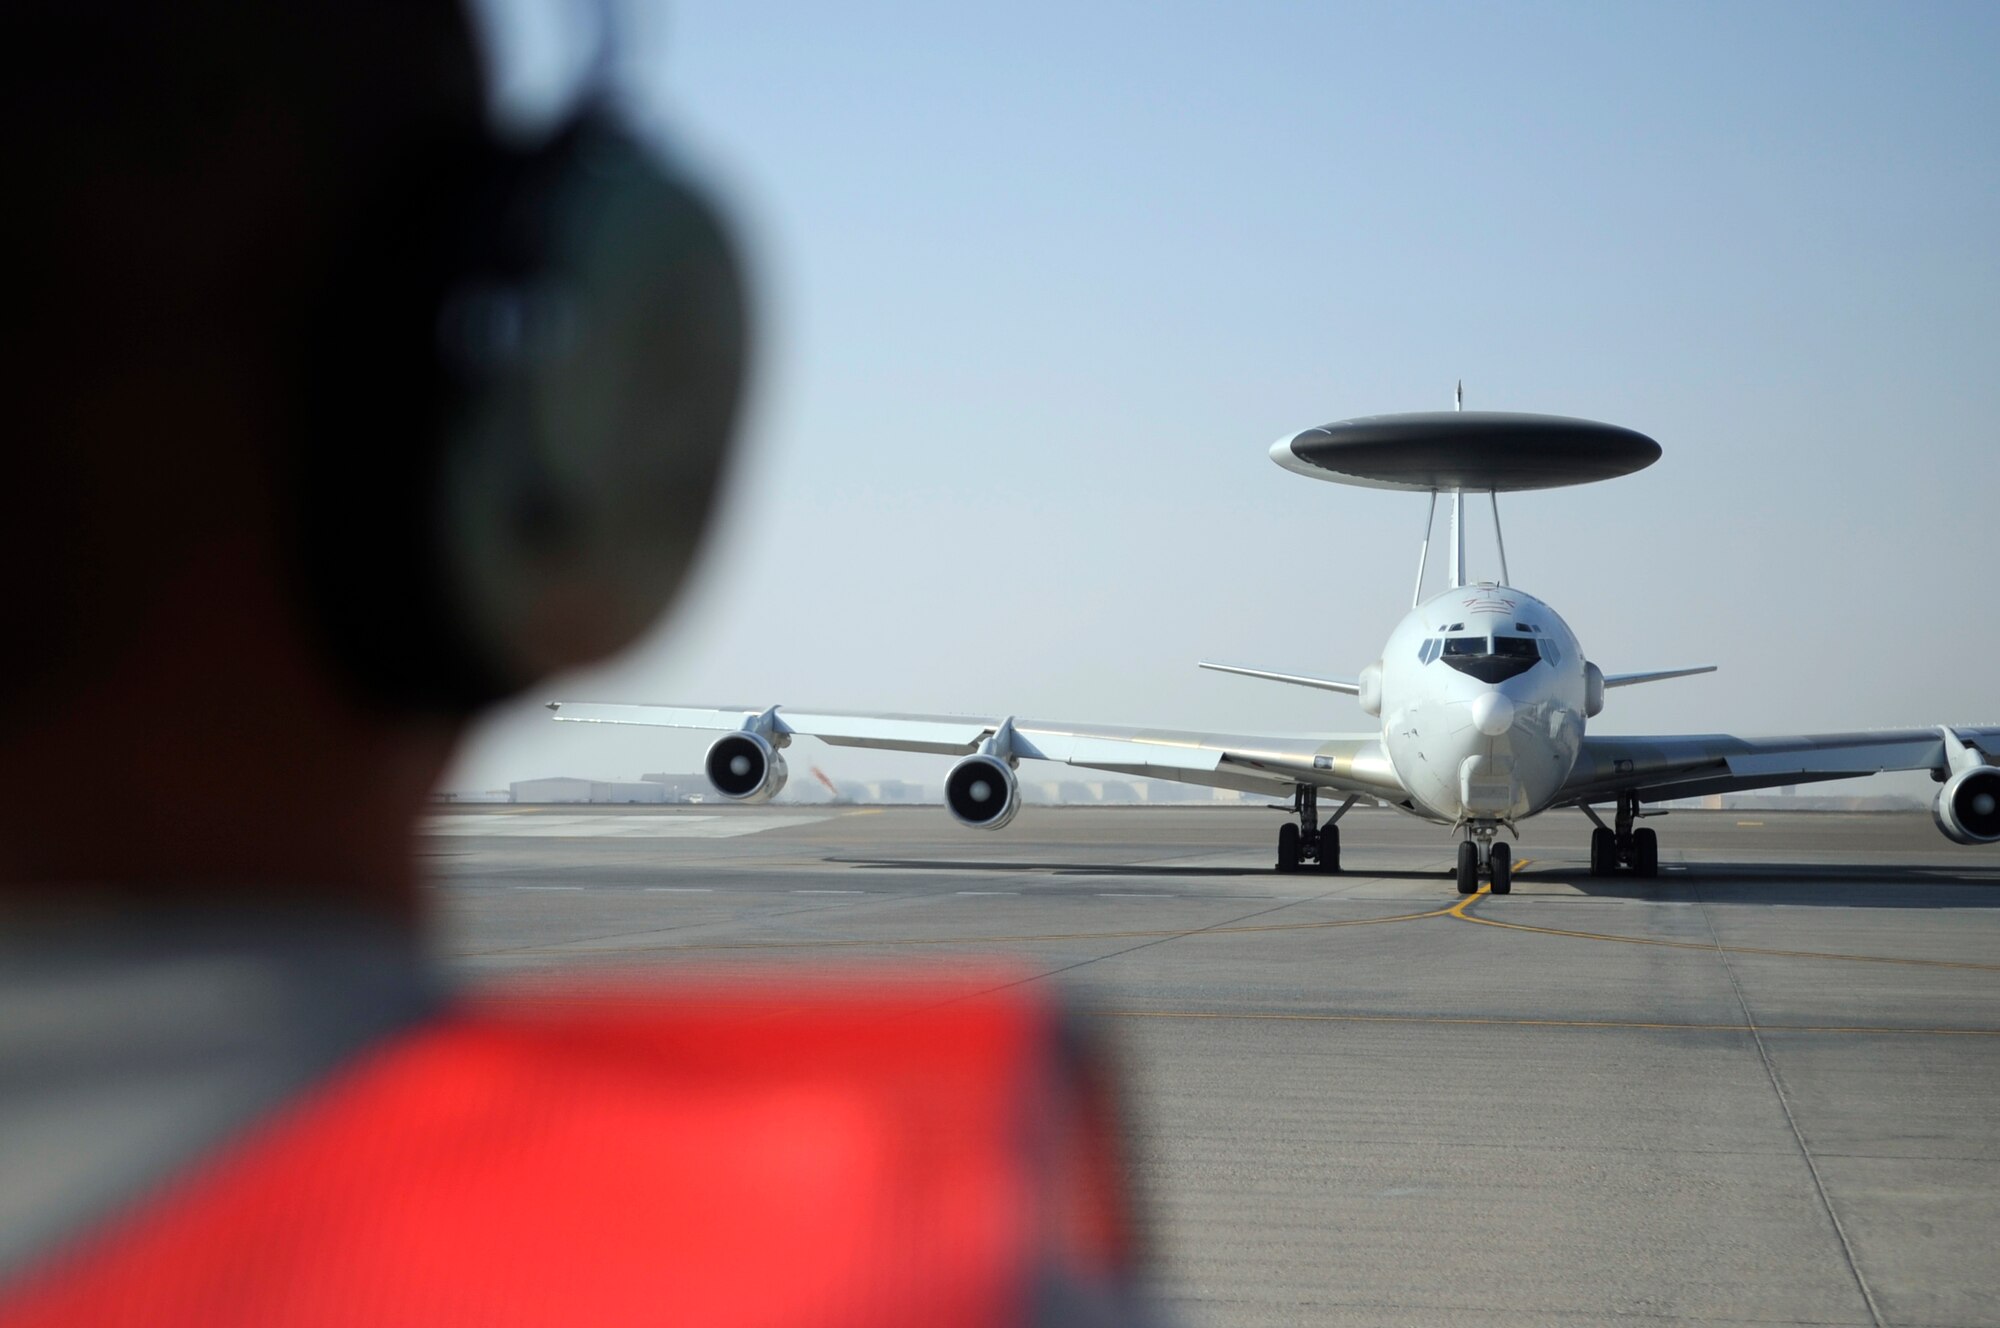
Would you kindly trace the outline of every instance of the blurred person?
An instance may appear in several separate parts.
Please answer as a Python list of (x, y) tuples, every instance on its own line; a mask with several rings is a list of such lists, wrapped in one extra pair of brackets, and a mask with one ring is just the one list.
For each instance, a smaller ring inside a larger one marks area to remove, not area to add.
[(453, 992), (426, 957), (415, 823), (471, 715), (554, 671), (627, 644), (671, 597), (704, 524), (742, 391), (747, 303), (724, 227), (656, 152), (627, 134), (595, 88), (541, 137), (516, 143), (490, 125), (471, 25), (451, 3), (71, 4), (29, 0), (7, 8), (8, 195), (10, 463), (0, 502), (12, 624), (0, 678), (0, 1324), (600, 1323), (945, 1324), (1125, 1321), (1133, 1255), (1103, 1078), (1045, 999), (908, 983), (768, 992), (627, 990), (561, 1001)]

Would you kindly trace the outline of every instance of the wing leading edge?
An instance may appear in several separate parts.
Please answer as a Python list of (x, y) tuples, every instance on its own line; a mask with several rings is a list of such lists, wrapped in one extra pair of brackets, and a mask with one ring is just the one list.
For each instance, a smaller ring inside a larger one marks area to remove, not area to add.
[[(1016, 719), (1011, 722), (1011, 749), (1017, 756), (1130, 775), (1284, 797), (1298, 784), (1401, 801), (1408, 795), (1375, 735), (1304, 737), (1220, 734)], [(781, 708), (694, 708), (653, 705), (555, 702), (548, 706), (561, 721), (641, 725), (707, 731), (762, 730), (781, 737), (810, 736), (833, 745), (968, 756), (1009, 721), (970, 717), (792, 711)]]
[[(1929, 728), (1755, 738), (1716, 735), (1611, 737), (1586, 735), (1581, 754), (1554, 805), (1584, 804), (1628, 791), (1650, 801), (1855, 777), (1900, 770), (1945, 770), (1951, 765), (1942, 728)], [(1953, 729), (1958, 738), (1990, 753), (2000, 752), (2000, 727)]]

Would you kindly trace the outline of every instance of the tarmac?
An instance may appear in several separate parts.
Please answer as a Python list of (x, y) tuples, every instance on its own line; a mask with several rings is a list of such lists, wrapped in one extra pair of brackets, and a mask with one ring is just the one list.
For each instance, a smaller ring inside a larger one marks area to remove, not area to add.
[(1386, 810), (1354, 811), (1342, 822), (1344, 874), (1278, 874), (1271, 867), (1278, 815), (1260, 808), (1028, 808), (1001, 833), (960, 830), (940, 808), (673, 808), (502, 807), (440, 811), (425, 842), (449, 961), (470, 982), (637, 970), (665, 976), (814, 972), (997, 957), (1029, 981), (1060, 983), (1119, 1053), (1155, 1289), (1171, 1321), (1193, 1325), (2000, 1324), (2000, 849), (1952, 846), (1918, 813), (1679, 812), (1660, 820), (1660, 878), (1589, 878), (1586, 820), (1559, 812), (1523, 824), (1512, 896), (1456, 896), (1447, 832)]

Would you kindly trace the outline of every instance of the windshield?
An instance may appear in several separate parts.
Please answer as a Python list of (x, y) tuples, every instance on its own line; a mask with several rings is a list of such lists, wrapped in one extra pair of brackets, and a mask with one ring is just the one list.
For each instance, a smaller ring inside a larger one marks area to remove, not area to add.
[(1435, 646), (1425, 653), (1434, 658), (1441, 657), (1452, 668), (1485, 682), (1496, 683), (1518, 675), (1533, 667), (1542, 658), (1536, 639), (1526, 636), (1463, 636), (1443, 639), (1440, 649)]

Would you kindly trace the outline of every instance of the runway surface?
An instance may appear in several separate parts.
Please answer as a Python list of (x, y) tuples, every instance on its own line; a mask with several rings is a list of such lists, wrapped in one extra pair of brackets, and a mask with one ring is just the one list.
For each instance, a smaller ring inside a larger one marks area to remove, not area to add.
[(1453, 844), (1441, 830), (1380, 810), (1343, 820), (1344, 875), (1278, 875), (1269, 868), (1279, 815), (1259, 809), (1029, 809), (999, 834), (959, 830), (940, 809), (685, 808), (498, 808), (441, 812), (427, 841), (451, 961), (472, 980), (606, 968), (666, 973), (804, 972), (997, 956), (1074, 994), (1121, 1051), (1160, 1297), (1188, 1324), (2000, 1324), (2000, 850), (1951, 846), (1922, 814), (1678, 813), (1660, 820), (1663, 874), (1652, 882), (1584, 874), (1588, 822), (1566, 813), (1525, 824), (1513, 895), (1460, 900), (1447, 878)]

